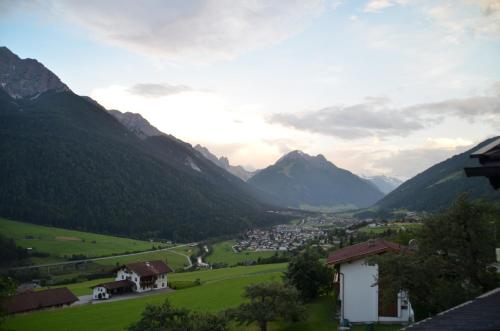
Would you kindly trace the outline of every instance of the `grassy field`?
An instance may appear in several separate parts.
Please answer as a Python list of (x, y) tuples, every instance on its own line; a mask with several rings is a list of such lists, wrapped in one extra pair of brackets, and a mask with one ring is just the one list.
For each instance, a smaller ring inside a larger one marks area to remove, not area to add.
[(390, 224), (375, 227), (371, 227), (367, 226), (364, 227), (359, 229), (359, 231), (371, 234), (379, 234), (384, 232), (388, 230), (398, 231), (406, 229), (415, 229), (421, 226), (421, 224), (419, 223), (406, 223), (399, 222), (395, 223), (388, 223)]
[[(164, 294), (158, 294), (129, 300), (82, 306), (31, 313), (7, 318), (6, 329), (28, 331), (41, 329), (57, 331), (61, 330), (102, 330), (106, 331), (123, 330), (132, 322), (138, 319), (146, 304), (161, 304), (167, 297), (173, 305), (200, 311), (216, 312), (239, 305), (242, 301), (242, 295), (244, 287), (250, 284), (267, 281), (280, 281), (287, 264), (276, 264), (245, 267), (239, 267), (183, 273), (177, 273), (169, 275), (169, 281), (182, 282), (187, 282), (200, 279), (202, 285)], [(312, 331), (335, 330), (337, 325), (333, 317), (334, 307), (334, 299), (330, 297), (323, 297), (306, 306), (308, 314), (307, 320), (299, 323), (291, 324), (285, 322), (271, 323), (268, 331)], [(79, 294), (85, 292), (87, 287), (107, 279), (70, 285), (70, 289)], [(244, 326), (234, 325), (232, 330), (257, 331), (256, 325)], [(376, 326), (374, 330), (388, 331), (397, 330), (399, 326)], [(352, 330), (364, 330), (363, 325)]]
[(242, 262), (249, 260), (256, 260), (260, 257), (263, 258), (272, 256), (276, 252), (272, 251), (265, 251), (255, 252), (247, 251), (236, 253), (233, 251), (232, 246), (236, 243), (233, 241), (226, 241), (218, 243), (212, 245), (213, 252), (210, 255), (206, 257), (206, 262), (211, 263), (225, 263), (230, 266)]
[(41, 252), (49, 253), (53, 258), (52, 260), (62, 259), (66, 256), (69, 257), (74, 254), (82, 254), (88, 257), (96, 257), (135, 251), (142, 251), (151, 250), (154, 245), (158, 246), (157, 243), (104, 235), (90, 233), (43, 226), (8, 220), (0, 218), (0, 233), (7, 237), (14, 239), (17, 245), (27, 248), (31, 247), (35, 250)]
[[(188, 281), (198, 279), (202, 280), (202, 285), (165, 294), (159, 294), (128, 300), (92, 305), (88, 305), (31, 313), (8, 318), (6, 324), (7, 329), (28, 331), (33, 330), (72, 330), (76, 331), (83, 330), (122, 330), (132, 322), (138, 319), (141, 312), (147, 303), (159, 304), (167, 298), (176, 306), (185, 307), (196, 310), (213, 312), (236, 306), (242, 302), (242, 293), (245, 286), (254, 283), (273, 280), (279, 281), (286, 264), (268, 265), (230, 268), (184, 273), (178, 273), (169, 275), (170, 280), (181, 280)], [(71, 285), (70, 288), (90, 286), (90, 281), (85, 284)]]

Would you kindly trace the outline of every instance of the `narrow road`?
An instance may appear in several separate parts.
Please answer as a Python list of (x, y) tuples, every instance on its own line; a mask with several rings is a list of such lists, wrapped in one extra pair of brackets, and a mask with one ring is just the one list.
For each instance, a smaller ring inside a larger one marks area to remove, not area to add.
[(147, 254), (149, 253), (163, 251), (169, 251), (175, 254), (186, 257), (189, 267), (185, 267), (187, 268), (191, 267), (192, 263), (189, 256), (185, 254), (174, 251), (174, 249), (191, 245), (195, 245), (198, 243), (189, 243), (171, 247), (134, 253), (101, 257), (86, 259), (52, 263), (36, 265), (27, 266), (11, 268), (7, 270), (21, 270), (34, 269), (44, 267), (48, 267), (72, 264), (103, 260), (132, 256)]

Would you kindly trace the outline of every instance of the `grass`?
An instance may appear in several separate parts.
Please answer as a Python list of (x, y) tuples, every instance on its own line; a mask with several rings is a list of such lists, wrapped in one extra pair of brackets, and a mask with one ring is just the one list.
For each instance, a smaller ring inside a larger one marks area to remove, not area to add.
[(421, 224), (419, 223), (410, 223), (399, 222), (395, 223), (390, 223), (386, 225), (381, 226), (373, 227), (366, 226), (359, 229), (360, 233), (361, 232), (372, 234), (379, 234), (384, 232), (388, 230), (398, 231), (403, 229), (403, 227), (407, 229), (415, 229), (421, 226)]
[(236, 243), (233, 241), (224, 241), (212, 245), (212, 250), (211, 254), (206, 257), (206, 262), (211, 263), (225, 263), (230, 266), (247, 261), (252, 260), (256, 260), (260, 257), (263, 258), (272, 256), (276, 252), (272, 251), (259, 251), (255, 252), (251, 251), (244, 251), (239, 253), (235, 253), (231, 247)]
[[(276, 265), (268, 265), (230, 268), (206, 271), (170, 274), (169, 278), (173, 281), (191, 281), (197, 279), (202, 280), (202, 285), (164, 294), (159, 294), (128, 300), (92, 305), (86, 305), (60, 309), (44, 311), (9, 317), (6, 322), (6, 328), (12, 330), (21, 330), (26, 331), (43, 329), (56, 331), (61, 330), (102, 330), (107, 331), (122, 330), (132, 322), (137, 320), (147, 303), (160, 304), (167, 298), (176, 306), (189, 308), (194, 310), (215, 312), (239, 305), (242, 301), (242, 295), (244, 287), (251, 284), (266, 281), (280, 281), (282, 272), (287, 264), (278, 264)], [(91, 285), (87, 281), (83, 286)]]
[[(168, 281), (187, 284), (197, 279), (201, 280), (201, 285), (187, 288), (173, 292), (152, 295), (135, 299), (37, 312), (10, 317), (6, 320), (6, 328), (13, 331), (20, 330), (27, 331), (44, 329), (56, 331), (70, 330), (74, 331), (95, 330), (112, 331), (123, 330), (131, 323), (139, 319), (142, 311), (147, 304), (160, 304), (167, 298), (173, 305), (199, 311), (216, 312), (237, 306), (243, 301), (242, 294), (245, 287), (251, 284), (267, 281), (280, 281), (287, 264), (273, 264), (244, 267), (239, 267), (170, 274)], [(307, 320), (297, 323), (277, 322), (269, 324), (269, 331), (320, 331), (333, 330), (337, 329), (337, 323), (333, 318), (335, 300), (331, 297), (325, 296), (307, 305)], [(69, 286), (75, 293), (85, 288), (108, 279), (102, 279)], [(256, 325), (245, 326), (233, 325), (232, 330), (258, 331)], [(400, 326), (376, 326), (374, 330), (387, 331), (397, 330)], [(357, 326), (352, 329), (358, 331), (364, 330), (364, 326)]]
[(166, 262), (173, 268), (177, 270), (182, 268), (188, 264), (186, 257), (173, 253), (169, 251), (155, 251), (146, 253), (142, 254), (120, 257), (116, 257), (108, 259), (94, 261), (99, 265), (106, 266), (114, 266), (133, 262), (142, 261), (161, 260)]
[(75, 254), (82, 254), (88, 257), (97, 257), (123, 253), (126, 252), (151, 250), (154, 245), (159, 245), (157, 243), (91, 233), (37, 225), (9, 220), (0, 218), (0, 233), (7, 237), (14, 239), (17, 245), (26, 248), (32, 248), (37, 251), (47, 253), (51, 255), (51, 259), (44, 259), (43, 262), (62, 260)]

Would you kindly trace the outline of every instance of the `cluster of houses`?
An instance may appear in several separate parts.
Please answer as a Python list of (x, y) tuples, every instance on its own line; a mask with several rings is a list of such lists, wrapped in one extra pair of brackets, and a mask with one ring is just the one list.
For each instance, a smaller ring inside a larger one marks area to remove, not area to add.
[(287, 251), (295, 249), (301, 246), (310, 240), (314, 239), (325, 240), (326, 236), (326, 232), (318, 228), (306, 226), (279, 225), (267, 230), (258, 229), (246, 231), (245, 239), (237, 242), (233, 249), (238, 252), (246, 250), (255, 251), (275, 250), (276, 251)]
[[(115, 281), (111, 282), (103, 283), (92, 286), (93, 291), (92, 300), (104, 300), (109, 299), (113, 296), (128, 293), (140, 293), (164, 289), (168, 289), (167, 274), (173, 271), (164, 261), (153, 261), (137, 262), (123, 265), (117, 268)], [(6, 306), (7, 313), (11, 314), (22, 313), (43, 309), (65, 307), (73, 304), (79, 301), (79, 298), (66, 287), (65, 287), (37, 291), (27, 290), (12, 296)]]

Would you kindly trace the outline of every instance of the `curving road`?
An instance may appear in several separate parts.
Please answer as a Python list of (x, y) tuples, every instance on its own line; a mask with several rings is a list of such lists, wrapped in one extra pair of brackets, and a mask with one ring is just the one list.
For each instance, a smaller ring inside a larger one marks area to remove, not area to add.
[(187, 255), (173, 250), (174, 249), (191, 245), (197, 245), (197, 243), (189, 243), (171, 247), (165, 248), (134, 253), (101, 257), (86, 259), (52, 263), (44, 264), (19, 267), (10, 268), (7, 270), (23, 270), (40, 268), (47, 267), (66, 265), (80, 263), (110, 259), (124, 257), (140, 255), (147, 254), (153, 252), (165, 251), (169, 251), (175, 254), (185, 257), (188, 262), (188, 266), (184, 269), (190, 268), (192, 265), (191, 258)]

